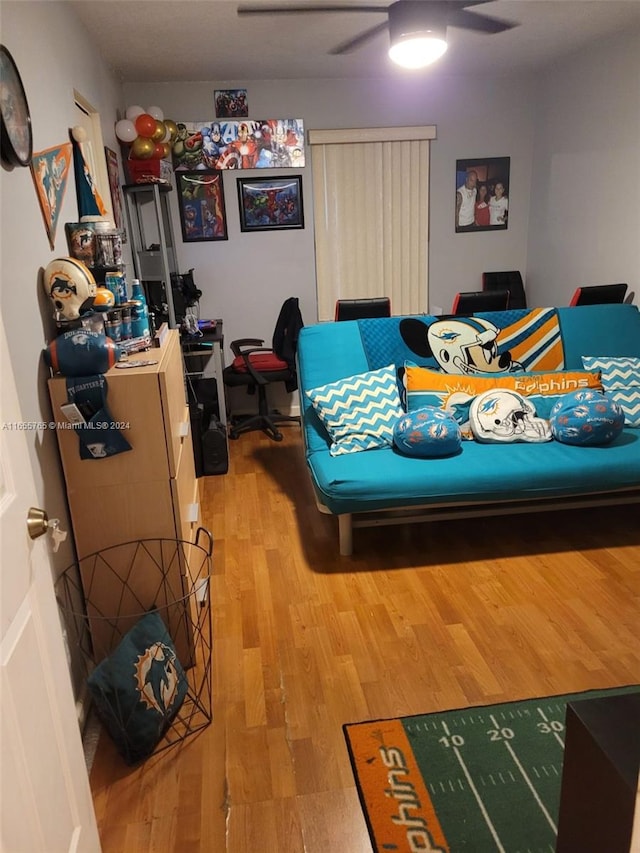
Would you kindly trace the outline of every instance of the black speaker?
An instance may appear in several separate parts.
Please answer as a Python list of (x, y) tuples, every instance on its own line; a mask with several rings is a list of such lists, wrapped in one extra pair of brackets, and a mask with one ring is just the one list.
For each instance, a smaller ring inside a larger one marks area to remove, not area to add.
[(196, 477), (228, 473), (228, 448), (225, 428), (218, 417), (219, 408), (216, 379), (191, 379), (188, 385), (188, 394), (196, 473)]
[(228, 456), (227, 439), (225, 429), (222, 423), (217, 418), (212, 417), (207, 429), (203, 431), (201, 439), (202, 451), (202, 466), (204, 475), (214, 475), (227, 473), (228, 469)]
[(189, 406), (190, 422), (194, 456), (196, 478), (203, 476), (202, 436), (203, 428), (203, 405), (191, 402)]

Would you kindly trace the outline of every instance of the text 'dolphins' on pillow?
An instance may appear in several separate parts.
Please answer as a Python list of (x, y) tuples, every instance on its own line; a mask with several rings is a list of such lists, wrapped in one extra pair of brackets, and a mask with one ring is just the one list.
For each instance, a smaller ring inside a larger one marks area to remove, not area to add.
[(403, 414), (397, 383), (395, 365), (390, 365), (384, 368), (355, 375), (305, 391), (332, 441), (329, 453), (333, 456), (389, 446), (393, 444), (393, 428), (398, 418)]

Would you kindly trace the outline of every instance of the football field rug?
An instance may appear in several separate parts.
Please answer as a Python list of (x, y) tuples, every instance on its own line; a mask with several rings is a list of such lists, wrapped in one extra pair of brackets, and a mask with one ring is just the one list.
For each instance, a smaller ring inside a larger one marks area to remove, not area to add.
[(598, 690), (386, 720), (347, 724), (343, 726), (360, 798), (375, 853), (426, 851), (445, 853), (555, 853), (563, 762), (566, 706), (569, 702), (639, 691), (637, 686)]

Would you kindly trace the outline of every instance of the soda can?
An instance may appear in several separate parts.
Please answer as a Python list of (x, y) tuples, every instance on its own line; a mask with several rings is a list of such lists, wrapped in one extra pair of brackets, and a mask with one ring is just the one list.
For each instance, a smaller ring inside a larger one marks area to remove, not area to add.
[(120, 272), (119, 274), (120, 300), (120, 304), (125, 304), (128, 300), (127, 285), (126, 280), (126, 276), (124, 272)]
[(105, 335), (115, 342), (118, 342), (122, 340), (122, 328), (120, 311), (107, 312), (107, 318), (105, 324)]
[(128, 340), (132, 338), (131, 308), (127, 306), (123, 306), (121, 309), (121, 334), (122, 340)]
[(121, 294), (122, 290), (121, 285), (122, 273), (118, 272), (107, 272), (105, 275), (105, 285), (108, 290), (114, 294), (115, 305), (121, 305)]

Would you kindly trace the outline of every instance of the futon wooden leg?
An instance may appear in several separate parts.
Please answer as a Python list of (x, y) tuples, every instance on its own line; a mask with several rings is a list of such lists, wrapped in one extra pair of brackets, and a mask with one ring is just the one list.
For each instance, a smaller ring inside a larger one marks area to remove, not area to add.
[(352, 514), (341, 514), (338, 516), (339, 526), (339, 546), (340, 554), (344, 556), (352, 556), (353, 548)]

